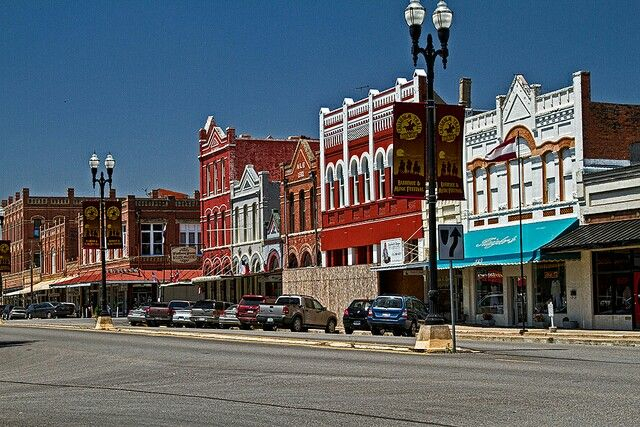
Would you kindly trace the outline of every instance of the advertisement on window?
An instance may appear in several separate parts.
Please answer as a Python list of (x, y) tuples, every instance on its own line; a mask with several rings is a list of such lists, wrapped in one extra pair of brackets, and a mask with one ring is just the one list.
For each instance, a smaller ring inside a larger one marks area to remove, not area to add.
[(451, 105), (438, 105), (436, 108), (436, 125), (435, 140), (437, 157), (436, 164), (437, 196), (437, 200), (464, 200), (463, 171), (463, 159), (462, 155), (464, 128), (464, 117), (465, 111), (463, 106)]
[(100, 202), (96, 200), (82, 202), (83, 216), (82, 249), (100, 249), (100, 220), (99, 216), (100, 208)]
[(423, 199), (425, 195), (426, 185), (426, 157), (425, 153), (427, 124), (426, 123), (426, 111), (424, 103), (394, 103), (393, 120), (393, 198), (400, 198)]

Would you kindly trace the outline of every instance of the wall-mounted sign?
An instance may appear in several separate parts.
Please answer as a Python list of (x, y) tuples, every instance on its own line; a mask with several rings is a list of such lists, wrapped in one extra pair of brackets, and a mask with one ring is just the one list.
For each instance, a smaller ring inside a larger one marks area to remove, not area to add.
[(0, 240), (0, 273), (11, 272), (11, 265), (10, 240)]
[(381, 266), (394, 265), (399, 265), (404, 263), (404, 246), (402, 238), (394, 238), (396, 239), (381, 240)]
[(197, 261), (196, 247), (188, 246), (181, 246), (177, 247), (173, 247), (171, 250), (171, 262), (179, 264), (184, 264), (193, 263)]
[(437, 195), (437, 200), (464, 200), (463, 170), (463, 159), (462, 152), (463, 148), (464, 124), (464, 117), (465, 111), (463, 106), (451, 105), (437, 105), (436, 110), (435, 143), (437, 156), (436, 165)]
[(427, 127), (426, 120), (426, 111), (424, 103), (406, 103), (394, 103), (393, 112), (393, 185), (392, 192), (394, 198), (416, 198), (421, 199), (425, 198), (426, 182), (426, 156), (425, 152)]
[(122, 232), (122, 205), (120, 201), (108, 200), (110, 201), (105, 201), (105, 212), (106, 220), (105, 224), (106, 240), (106, 245), (107, 249), (122, 249), (123, 245)]

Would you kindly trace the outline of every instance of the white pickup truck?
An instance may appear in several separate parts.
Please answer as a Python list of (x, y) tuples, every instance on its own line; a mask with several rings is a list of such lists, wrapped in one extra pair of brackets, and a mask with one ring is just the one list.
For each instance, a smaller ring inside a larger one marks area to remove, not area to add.
[(313, 297), (301, 295), (283, 295), (278, 298), (274, 304), (260, 304), (259, 308), (259, 312), (256, 317), (257, 323), (262, 325), (263, 330), (273, 330), (279, 327), (285, 327), (289, 328), (294, 332), (300, 332), (312, 328), (324, 329), (328, 333), (335, 333), (337, 321), (337, 317), (335, 313), (326, 309), (324, 306)]

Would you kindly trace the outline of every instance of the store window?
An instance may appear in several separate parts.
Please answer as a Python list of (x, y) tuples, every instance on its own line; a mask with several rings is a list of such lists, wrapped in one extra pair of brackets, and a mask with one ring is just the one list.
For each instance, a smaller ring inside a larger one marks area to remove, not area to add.
[(163, 255), (164, 229), (164, 224), (141, 224), (141, 255), (145, 256), (156, 255)]
[(501, 267), (492, 267), (488, 268), (480, 268), (476, 269), (476, 312), (479, 314), (489, 313), (494, 314), (504, 314), (503, 274)]
[(632, 279), (633, 271), (640, 271), (640, 252), (635, 252), (630, 251), (619, 251), (593, 252), (594, 300), (594, 314), (610, 314), (627, 315), (632, 313), (633, 304)]
[(565, 268), (564, 263), (540, 263), (535, 265), (535, 276), (536, 280), (534, 286), (534, 314), (547, 314), (548, 302), (553, 302), (555, 313), (567, 313), (567, 296), (566, 291)]

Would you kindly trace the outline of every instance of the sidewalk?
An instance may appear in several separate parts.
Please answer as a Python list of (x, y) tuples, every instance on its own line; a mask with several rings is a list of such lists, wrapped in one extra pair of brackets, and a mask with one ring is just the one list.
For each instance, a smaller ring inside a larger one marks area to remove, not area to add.
[(531, 329), (527, 328), (526, 332), (521, 333), (521, 328), (504, 328), (456, 325), (456, 336), (460, 340), (505, 341), (538, 342), (599, 345), (640, 346), (640, 331), (620, 331), (598, 330), (564, 329), (559, 329), (555, 332), (550, 332), (549, 329)]

